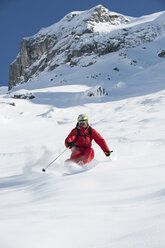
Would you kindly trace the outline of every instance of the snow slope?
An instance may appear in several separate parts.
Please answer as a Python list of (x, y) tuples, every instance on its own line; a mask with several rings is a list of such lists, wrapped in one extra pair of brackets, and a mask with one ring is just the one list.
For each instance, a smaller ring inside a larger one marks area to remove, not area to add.
[[(164, 37), (162, 34), (156, 41), (134, 48), (125, 50), (97, 58), (97, 62), (89, 67), (70, 67), (66, 64), (52, 72), (43, 72), (36, 78), (27, 83), (16, 87), (10, 94), (5, 94), (6, 88), (0, 90), (0, 222), (0, 247), (5, 248), (55, 248), (66, 248), (70, 247), (79, 248), (140, 248), (164, 248), (165, 244), (164, 230), (165, 224), (165, 183), (164, 179), (165, 167), (165, 133), (164, 129), (165, 115), (165, 91), (164, 76), (165, 59), (157, 56), (158, 50), (164, 46)], [(69, 157), (71, 151), (67, 150), (44, 174), (41, 169), (49, 164), (55, 157), (65, 150), (64, 139), (75, 125), (77, 116), (82, 113), (86, 113), (92, 126), (103, 135), (113, 153), (111, 160), (105, 156), (99, 147), (94, 143), (95, 155), (98, 164), (88, 170), (66, 176), (64, 172), (81, 169), (65, 168), (64, 163), (65, 159)], [(87, 91), (100, 84), (108, 92), (108, 96), (87, 97)], [(31, 100), (16, 99), (12, 98), (19, 90), (33, 93), (35, 98)], [(89, 58), (84, 58), (85, 63)], [(116, 66), (119, 70), (113, 70)]]

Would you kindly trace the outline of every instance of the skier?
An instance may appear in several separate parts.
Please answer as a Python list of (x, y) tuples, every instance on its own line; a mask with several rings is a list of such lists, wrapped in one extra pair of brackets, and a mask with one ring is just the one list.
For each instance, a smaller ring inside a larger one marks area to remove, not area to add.
[(67, 162), (71, 161), (83, 166), (84, 165), (90, 162), (94, 157), (94, 151), (92, 147), (91, 149), (92, 141), (93, 139), (101, 148), (105, 154), (106, 156), (110, 156), (110, 151), (105, 141), (101, 135), (93, 128), (89, 126), (88, 121), (88, 116), (84, 114), (80, 114), (78, 117), (77, 123), (76, 127), (72, 130), (68, 136), (65, 141), (65, 145), (66, 147), (71, 149), (72, 153), (70, 158), (65, 161)]

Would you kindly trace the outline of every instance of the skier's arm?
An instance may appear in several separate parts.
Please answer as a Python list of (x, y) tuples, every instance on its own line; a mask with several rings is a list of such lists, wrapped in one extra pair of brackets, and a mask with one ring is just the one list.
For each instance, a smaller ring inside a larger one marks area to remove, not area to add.
[(110, 152), (110, 150), (104, 139), (96, 130), (92, 128), (92, 137), (94, 140), (100, 147), (103, 151), (104, 153), (109, 152)]
[(70, 145), (71, 147), (71, 143), (73, 147), (73, 144), (76, 138), (77, 134), (77, 130), (75, 129), (73, 129), (69, 134), (65, 140), (65, 145), (68, 149), (68, 147), (71, 148)]

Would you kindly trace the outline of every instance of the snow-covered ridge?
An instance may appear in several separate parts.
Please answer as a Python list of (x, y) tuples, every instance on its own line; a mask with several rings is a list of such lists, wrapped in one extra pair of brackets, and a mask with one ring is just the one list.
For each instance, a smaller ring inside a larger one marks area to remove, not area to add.
[(99, 5), (87, 11), (75, 11), (68, 14), (59, 22), (47, 28), (43, 28), (34, 36), (46, 35), (59, 34), (63, 31), (64, 34), (71, 31), (76, 33), (74, 34), (82, 34), (84, 30), (89, 29), (89, 31), (93, 31), (94, 27), (99, 23), (101, 23), (106, 26), (107, 23), (109, 26), (114, 25), (119, 25), (127, 22), (133, 18), (129, 18), (115, 12), (112, 12), (107, 9), (101, 5)]
[[(165, 16), (165, 12), (155, 13), (155, 14), (138, 18), (127, 17), (118, 13), (112, 12), (100, 5), (99, 5), (89, 10), (80, 12), (72, 12), (64, 17), (61, 21), (47, 28), (41, 29), (36, 35), (22, 40), (20, 48), (20, 52), (15, 61), (11, 64), (9, 72), (9, 89), (18, 84), (26, 82), (32, 78), (37, 76), (44, 71), (56, 71), (56, 68), (65, 64), (69, 64), (71, 67), (76, 66), (83, 66), (88, 67), (95, 63), (98, 59), (98, 57), (106, 54), (115, 52), (120, 50), (138, 46), (154, 40), (164, 34), (165, 28), (164, 24)], [(85, 61), (89, 60), (84, 64), (84, 58), (89, 58)]]

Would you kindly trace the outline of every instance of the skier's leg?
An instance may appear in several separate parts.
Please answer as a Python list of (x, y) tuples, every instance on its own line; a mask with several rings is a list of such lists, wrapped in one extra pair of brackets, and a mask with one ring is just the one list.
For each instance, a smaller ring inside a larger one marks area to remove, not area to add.
[(81, 155), (81, 160), (83, 163), (84, 164), (89, 163), (91, 160), (92, 162), (92, 160), (94, 157), (94, 152), (93, 148), (85, 148), (82, 157)]
[(81, 163), (81, 165), (83, 165), (90, 162), (94, 157), (94, 152), (93, 148), (74, 148), (72, 151), (71, 157), (65, 161), (67, 162), (72, 161), (76, 163), (82, 162)]
[(84, 151), (84, 148), (73, 148), (72, 153), (69, 159), (66, 160), (66, 162), (72, 161), (76, 163), (79, 163), (77, 162), (81, 161), (82, 155)]

